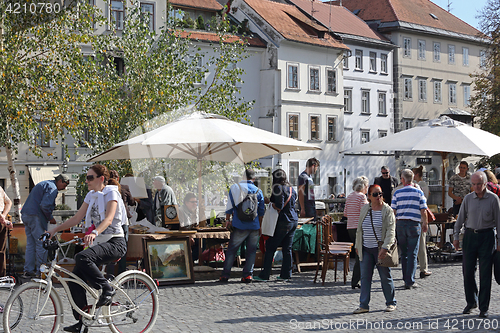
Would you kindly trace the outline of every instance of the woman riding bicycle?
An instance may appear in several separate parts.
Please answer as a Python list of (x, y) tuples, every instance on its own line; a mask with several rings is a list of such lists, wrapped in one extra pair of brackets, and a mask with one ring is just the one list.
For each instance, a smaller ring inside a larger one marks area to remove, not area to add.
[[(75, 216), (48, 232), (52, 236), (56, 233), (76, 225), (84, 218), (86, 228), (94, 226), (92, 232), (84, 236), (84, 240), (86, 249), (75, 256), (76, 263), (73, 273), (85, 280), (94, 288), (103, 290), (96, 306), (109, 305), (116, 292), (99, 270), (98, 266), (118, 259), (124, 256), (127, 250), (127, 246), (124, 236), (122, 226), (127, 216), (119, 190), (119, 183), (113, 179), (109, 179), (110, 175), (108, 169), (102, 165), (94, 165), (87, 171), (86, 182), (90, 191), (85, 198), (84, 202)], [(69, 283), (72, 296), (77, 306), (81, 309), (88, 305), (84, 288), (75, 283)], [(80, 332), (83, 324), (79, 314), (73, 309), (73, 315), (78, 322), (72, 326), (64, 327), (64, 331), (71, 332)]]

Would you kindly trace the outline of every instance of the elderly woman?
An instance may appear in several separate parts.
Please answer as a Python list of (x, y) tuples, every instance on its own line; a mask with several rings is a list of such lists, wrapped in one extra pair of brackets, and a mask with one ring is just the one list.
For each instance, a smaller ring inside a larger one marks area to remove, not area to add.
[[(344, 216), (347, 217), (347, 230), (352, 242), (356, 245), (356, 232), (358, 225), (359, 217), (361, 209), (364, 205), (368, 203), (366, 196), (369, 183), (368, 177), (361, 176), (354, 179), (352, 187), (354, 191), (347, 196), (344, 211)], [(359, 258), (356, 256), (351, 283), (351, 289), (360, 288), (360, 267)]]
[[(93, 165), (87, 172), (86, 181), (89, 191), (82, 205), (75, 215), (62, 224), (47, 232), (52, 236), (57, 232), (68, 229), (85, 219), (86, 227), (94, 226), (94, 230), (84, 236), (85, 247), (89, 247), (75, 255), (75, 266), (73, 273), (89, 283), (89, 285), (97, 289), (103, 289), (96, 306), (98, 307), (111, 304), (112, 298), (116, 292), (109, 282), (99, 270), (98, 266), (118, 259), (125, 255), (127, 247), (122, 226), (127, 218), (126, 210), (119, 189), (119, 183), (115, 180), (110, 178), (110, 173), (104, 165)], [(75, 303), (81, 309), (88, 305), (85, 289), (76, 283), (69, 283), (70, 290)], [(73, 315), (78, 322), (72, 326), (64, 327), (64, 331), (71, 332), (81, 332), (83, 323), (79, 314), (73, 309)]]
[[(370, 203), (362, 207), (359, 220), (356, 237), (356, 252), (359, 256), (361, 272), (361, 283), (360, 306), (352, 313), (357, 314), (369, 312), (369, 306), (372, 280), (374, 267), (377, 267), (380, 277), (383, 293), (386, 300), (386, 312), (393, 312), (396, 308), (395, 290), (390, 268), (377, 265), (378, 259), (383, 259), (387, 254), (388, 250), (395, 240), (395, 218), (394, 213), (390, 206), (384, 202), (382, 191), (380, 185), (371, 185), (368, 190), (368, 197)], [(384, 242), (379, 252), (377, 239)]]

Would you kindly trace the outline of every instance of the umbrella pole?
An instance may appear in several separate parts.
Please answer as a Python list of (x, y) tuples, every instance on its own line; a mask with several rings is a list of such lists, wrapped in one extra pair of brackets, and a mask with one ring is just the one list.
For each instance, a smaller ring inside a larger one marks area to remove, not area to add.
[(440, 152), (440, 154), (442, 158), (442, 209), (444, 212), (445, 208), (445, 161), (447, 157), (448, 153), (444, 152)]
[[(202, 160), (198, 158), (198, 207), (199, 219), (201, 219), (204, 215), (201, 210), (203, 205), (204, 208), (204, 203), (202, 206), (202, 188), (201, 190), (202, 182)], [(206, 220), (200, 220), (199, 222), (200, 226), (206, 226)]]

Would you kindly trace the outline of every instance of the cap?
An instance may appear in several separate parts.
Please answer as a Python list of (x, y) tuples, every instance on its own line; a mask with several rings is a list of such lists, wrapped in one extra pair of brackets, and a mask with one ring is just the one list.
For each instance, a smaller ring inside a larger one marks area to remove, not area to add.
[(59, 174), (59, 175), (55, 177), (56, 182), (57, 180), (61, 180), (66, 183), (69, 184), (70, 180), (70, 177), (66, 174)]

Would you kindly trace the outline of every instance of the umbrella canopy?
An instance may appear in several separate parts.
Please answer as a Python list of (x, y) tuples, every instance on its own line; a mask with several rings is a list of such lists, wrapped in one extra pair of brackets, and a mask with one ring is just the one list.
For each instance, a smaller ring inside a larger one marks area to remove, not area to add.
[[(439, 118), (420, 123), (413, 128), (366, 143), (343, 151), (343, 153), (349, 153), (371, 151), (433, 151), (441, 153), (443, 161), (449, 153), (458, 153), (491, 157), (492, 156), (500, 153), (500, 137), (458, 121), (456, 121), (446, 116), (442, 116)], [(442, 198), (444, 207), (445, 189), (445, 168), (443, 162), (442, 173)]]
[(320, 150), (319, 147), (286, 137), (264, 130), (232, 121), (222, 116), (198, 111), (177, 120), (154, 130), (117, 144), (108, 150), (88, 160), (93, 161), (124, 159), (159, 158), (188, 159), (227, 162), (234, 162), (243, 164), (262, 157), (281, 153), (306, 150)]

